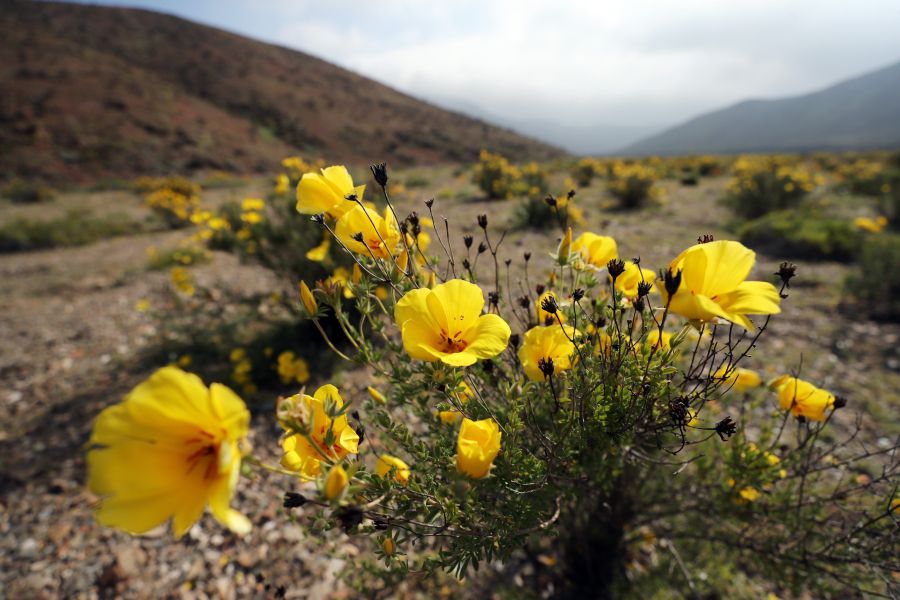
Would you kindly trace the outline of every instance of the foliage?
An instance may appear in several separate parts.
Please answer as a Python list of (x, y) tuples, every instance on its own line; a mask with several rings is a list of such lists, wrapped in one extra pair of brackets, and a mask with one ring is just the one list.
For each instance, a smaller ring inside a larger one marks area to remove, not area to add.
[(524, 188), (524, 192), (527, 197), (533, 199), (543, 199), (548, 189), (547, 173), (541, 166), (534, 162), (530, 162), (521, 168), (521, 181), (516, 188)]
[(856, 257), (863, 234), (847, 220), (824, 216), (814, 209), (808, 208), (801, 210), (782, 210), (771, 212), (753, 220), (742, 223), (737, 229), (737, 237), (743, 242), (775, 255), (789, 256), (794, 259), (850, 261)]
[(863, 311), (875, 318), (896, 321), (900, 320), (900, 234), (879, 234), (868, 237), (863, 245), (858, 258), (859, 270), (850, 276), (846, 284), (847, 293), (858, 301)]
[(7, 199), (11, 202), (25, 204), (38, 203), (50, 201), (54, 198), (54, 192), (49, 186), (39, 183), (16, 178), (8, 182), (0, 191), (0, 197)]
[(151, 209), (171, 228), (180, 228), (190, 225), (192, 215), (200, 209), (200, 186), (183, 177), (168, 177), (164, 178), (140, 177), (135, 182), (133, 187), (136, 192), (144, 195), (144, 204)]
[(90, 212), (71, 210), (64, 217), (42, 220), (34, 220), (23, 218), (17, 218), (0, 227), (0, 252), (14, 252), (84, 245), (115, 236), (135, 233), (144, 230), (144, 225), (121, 213), (110, 213), (103, 216), (95, 216)]
[(579, 187), (584, 188), (590, 186), (594, 177), (601, 174), (599, 173), (600, 166), (596, 160), (591, 158), (583, 158), (576, 163), (572, 170), (572, 176)]
[(621, 207), (625, 209), (638, 209), (644, 206), (649, 200), (660, 198), (663, 191), (656, 185), (657, 175), (654, 167), (639, 163), (628, 164), (621, 162), (615, 162), (612, 166), (608, 183), (609, 192), (619, 201)]
[(549, 195), (543, 198), (524, 198), (517, 204), (516, 211), (513, 217), (513, 226), (517, 228), (550, 229), (560, 226), (564, 232), (566, 227), (570, 225), (579, 225), (584, 223), (583, 213), (575, 201), (576, 193), (574, 189), (557, 197)]
[(821, 178), (814, 175), (793, 157), (777, 155), (765, 156), (753, 155), (740, 157), (733, 165), (733, 176), (728, 185), (727, 203), (739, 217), (749, 219), (757, 218), (773, 210), (782, 210), (795, 206), (821, 182)]

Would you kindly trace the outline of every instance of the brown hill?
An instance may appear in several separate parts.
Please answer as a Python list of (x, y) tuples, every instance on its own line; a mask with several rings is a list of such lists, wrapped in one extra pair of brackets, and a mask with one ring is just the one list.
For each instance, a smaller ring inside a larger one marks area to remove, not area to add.
[(243, 173), (271, 170), (281, 158), (293, 153), (355, 163), (383, 160), (403, 164), (472, 160), (483, 146), (517, 159), (542, 159), (561, 154), (559, 150), (486, 123), (441, 109), (309, 55), (162, 14), (142, 10), (11, 0), (4, 0), (0, 20), (0, 179), (15, 176), (66, 181), (215, 169)]

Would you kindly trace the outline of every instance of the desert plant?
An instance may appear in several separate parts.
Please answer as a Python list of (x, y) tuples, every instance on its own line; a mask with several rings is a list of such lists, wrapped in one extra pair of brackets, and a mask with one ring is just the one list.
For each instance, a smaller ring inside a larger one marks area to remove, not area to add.
[(849, 296), (857, 301), (860, 308), (866, 313), (877, 319), (900, 321), (900, 235), (881, 233), (867, 238), (859, 253), (858, 262), (858, 270), (849, 276), (845, 287)]
[(764, 250), (770, 254), (786, 256), (796, 259), (852, 261), (856, 256), (864, 234), (852, 222), (842, 219), (825, 216), (812, 209), (804, 210), (782, 210), (771, 212), (753, 220), (741, 223), (736, 230), (737, 236), (742, 242)]
[(0, 191), (0, 197), (4, 198), (12, 202), (17, 203), (25, 204), (45, 202), (54, 199), (54, 194), (53, 189), (44, 184), (38, 182), (28, 181), (16, 178), (8, 182)]
[(473, 170), (472, 181), (491, 199), (505, 199), (514, 194), (516, 184), (521, 180), (522, 174), (520, 170), (511, 164), (502, 155), (490, 153), (486, 150), (481, 150), (479, 160)]
[(97, 217), (86, 211), (71, 210), (64, 217), (42, 220), (35, 220), (23, 218), (17, 218), (0, 227), (0, 252), (13, 252), (85, 245), (101, 240), (121, 235), (133, 234), (145, 230), (145, 225), (121, 213), (112, 213)]
[(821, 178), (814, 175), (792, 157), (785, 157), (777, 156), (744, 156), (737, 160), (733, 167), (733, 176), (728, 185), (727, 203), (739, 217), (749, 219), (760, 217), (771, 211), (794, 207), (821, 182)]
[(608, 183), (609, 192), (619, 201), (621, 207), (625, 209), (639, 209), (652, 199), (660, 198), (662, 191), (656, 184), (657, 177), (655, 169), (651, 166), (635, 163), (629, 164), (618, 162), (612, 166)]

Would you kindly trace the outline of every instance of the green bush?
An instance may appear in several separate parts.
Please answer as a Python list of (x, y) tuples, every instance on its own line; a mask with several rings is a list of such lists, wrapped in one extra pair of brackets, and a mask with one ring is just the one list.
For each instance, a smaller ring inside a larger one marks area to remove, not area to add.
[(741, 225), (737, 231), (738, 238), (744, 243), (773, 254), (793, 259), (850, 261), (854, 258), (862, 238), (862, 233), (848, 221), (815, 215), (811, 210), (794, 211), (784, 210), (772, 212)]
[(84, 245), (115, 236), (135, 233), (143, 230), (145, 226), (120, 213), (114, 213), (101, 217), (93, 217), (91, 213), (71, 211), (65, 217), (49, 220), (33, 220), (18, 218), (0, 228), (0, 252), (12, 252)]
[(728, 185), (728, 195), (726, 199), (732, 210), (739, 216), (746, 219), (753, 219), (773, 211), (796, 207), (804, 197), (815, 189), (818, 179), (792, 157), (776, 156), (760, 156), (742, 157), (735, 162), (733, 178)]
[(54, 193), (52, 189), (45, 185), (20, 179), (14, 179), (3, 187), (1, 196), (15, 203), (36, 203), (45, 202), (53, 199)]
[(895, 321), (900, 320), (900, 235), (892, 234), (878, 234), (866, 240), (860, 251), (858, 272), (848, 277), (846, 288), (849, 295), (863, 303), (863, 310), (874, 318)]
[(473, 171), (473, 182), (491, 199), (504, 199), (512, 196), (522, 177), (521, 171), (510, 164), (506, 158), (501, 155), (482, 150)]

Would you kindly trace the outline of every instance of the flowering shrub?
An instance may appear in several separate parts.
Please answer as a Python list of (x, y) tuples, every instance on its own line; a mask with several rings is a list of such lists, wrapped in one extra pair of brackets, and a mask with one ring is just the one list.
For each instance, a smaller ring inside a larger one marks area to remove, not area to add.
[(564, 230), (569, 225), (583, 224), (584, 220), (583, 213), (580, 207), (576, 205), (575, 199), (576, 193), (574, 189), (570, 189), (567, 193), (558, 196), (548, 195), (543, 198), (525, 198), (518, 205), (513, 221), (514, 226), (519, 228), (548, 229), (558, 225)]
[(900, 320), (900, 236), (892, 232), (867, 238), (863, 244), (858, 257), (858, 271), (849, 277), (845, 287), (850, 297), (858, 301), (862, 310), (875, 318), (896, 321)]
[(609, 191), (619, 201), (622, 208), (629, 209), (636, 209), (642, 207), (648, 200), (661, 198), (662, 190), (656, 185), (657, 175), (655, 169), (651, 166), (639, 163), (628, 164), (616, 161), (611, 168), (608, 184)]
[(486, 150), (481, 150), (479, 160), (474, 169), (472, 180), (490, 199), (503, 199), (511, 197), (515, 193), (515, 189), (522, 177), (522, 172), (516, 167), (510, 164), (506, 158), (501, 155), (491, 153)]
[[(477, 216), (478, 254), (471, 235), (464, 236), (462, 249), (448, 227), (433, 230), (435, 257), (423, 249), (421, 214), (398, 215), (387, 193), (388, 175), (384, 164), (371, 167), (384, 205), (370, 205), (342, 167), (331, 167), (299, 181), (297, 209), (309, 215), (352, 260), (356, 273), (340, 285), (327, 281), (301, 286), (296, 307), (318, 327), (324, 342), (345, 360), (368, 367), (374, 380), (364, 395), (330, 384), (277, 399), (274, 414), (282, 430), (279, 466), (254, 457), (242, 443), (247, 415), (235, 395), (171, 368), (161, 371), (98, 419), (88, 460), (90, 487), (102, 497), (98, 517), (106, 524), (139, 533), (171, 519), (177, 536), (209, 506), (215, 517), (238, 534), (249, 525), (229, 503), (236, 484), (237, 461), (284, 475), (293, 486), (283, 500), (315, 537), (338, 529), (371, 540), (372, 555), (358, 557), (344, 576), (367, 597), (410, 576), (446, 570), (462, 578), (492, 560), (509, 568), (529, 562), (538, 550), (555, 557), (553, 590), (575, 597), (609, 597), (653, 577), (693, 595), (728, 593), (693, 575), (709, 562), (740, 568), (798, 593), (861, 590), (884, 593), (899, 566), (897, 548), (897, 444), (871, 449), (834, 427), (835, 416), (849, 401), (790, 372), (771, 382), (769, 391), (745, 364), (751, 351), (759, 355), (770, 319), (779, 312), (796, 267), (784, 263), (774, 283), (753, 277), (756, 255), (741, 243), (704, 236), (655, 272), (636, 259), (623, 261), (611, 236), (565, 229), (547, 276), (538, 276), (529, 250), (518, 263), (513, 287), (512, 259), (500, 254), (505, 237), (493, 230), (486, 214)], [(328, 332), (319, 324), (329, 314), (337, 326)], [(132, 475), (136, 464), (150, 476), (139, 481)], [(433, 220), (434, 201), (424, 205)]]
[(818, 185), (822, 183), (821, 177), (814, 175), (794, 158), (775, 155), (771, 156), (753, 156), (741, 156), (733, 165), (733, 176), (728, 185), (728, 202), (734, 212), (740, 217), (750, 219), (759, 217), (771, 211), (790, 208), (796, 205)]
[(151, 209), (171, 228), (178, 228), (190, 225), (192, 216), (200, 209), (200, 186), (185, 178), (179, 177), (158, 178), (146, 177), (139, 177), (133, 185), (135, 191), (144, 195), (144, 204)]

